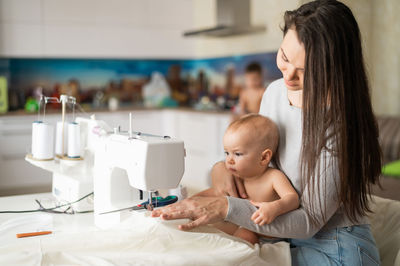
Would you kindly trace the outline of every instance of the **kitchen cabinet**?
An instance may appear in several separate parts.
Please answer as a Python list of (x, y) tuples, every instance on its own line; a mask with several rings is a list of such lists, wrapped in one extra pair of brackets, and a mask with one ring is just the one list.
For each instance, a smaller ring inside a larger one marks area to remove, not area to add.
[(60, 0), (56, 1), (42, 0), (1, 0), (0, 5), (0, 57), (31, 57), (84, 58), (191, 58), (195, 53), (195, 40), (187, 40), (181, 35), (187, 27), (193, 27), (193, 1), (180, 0), (166, 1), (117, 0), (111, 1), (98, 1), (94, 0), (78, 1)]
[[(160, 135), (166, 135), (184, 140), (186, 152), (185, 165), (185, 173), (181, 183), (189, 184), (197, 189), (205, 189), (211, 184), (210, 173), (211, 168), (214, 163), (224, 158), (222, 139), (225, 130), (231, 119), (229, 113), (200, 112), (184, 109), (166, 109), (162, 110), (132, 110), (133, 130)], [(32, 123), (37, 117), (33, 115), (0, 116), (0, 196), (49, 191), (51, 190), (51, 173), (33, 166), (24, 160), (25, 155), (30, 152), (31, 142), (31, 131)], [(121, 130), (125, 131), (129, 129), (129, 111), (119, 111), (115, 112), (95, 112), (96, 119), (103, 120), (112, 128), (121, 126)], [(46, 122), (54, 124), (61, 118), (59, 114), (51, 114), (46, 116)]]
[(210, 169), (218, 161), (224, 159), (224, 152), (222, 142), (222, 137), (225, 130), (226, 126), (230, 119), (230, 115), (197, 113), (193, 112), (181, 112), (176, 115), (176, 119), (177, 137), (184, 140), (186, 152), (186, 159), (185, 157), (186, 166), (183, 183), (189, 183), (197, 189), (203, 189), (208, 188), (211, 184)]

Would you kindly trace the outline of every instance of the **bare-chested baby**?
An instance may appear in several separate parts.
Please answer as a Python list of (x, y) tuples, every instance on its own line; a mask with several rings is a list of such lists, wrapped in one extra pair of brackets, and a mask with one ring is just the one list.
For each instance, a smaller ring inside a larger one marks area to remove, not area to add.
[(263, 84), (262, 72), (262, 68), (260, 64), (253, 62), (246, 67), (244, 78), (245, 82), (245, 88), (241, 91), (239, 99), (239, 105), (240, 109), (239, 114), (242, 115), (250, 113), (258, 113), (259, 111), (262, 98), (265, 91), (265, 88)]
[[(269, 167), (270, 162), (277, 149), (279, 137), (278, 128), (269, 118), (256, 114), (248, 114), (231, 123), (227, 129), (223, 138), (223, 143), (226, 155), (225, 166), (234, 176), (242, 179), (249, 199), (259, 209), (253, 213), (251, 219), (258, 225), (270, 224), (277, 216), (298, 208), (299, 204), (299, 198), (297, 193), (284, 173), (277, 169)], [(214, 223), (214, 226), (227, 233), (241, 238), (254, 244), (259, 242), (259, 237), (270, 238), (267, 236), (262, 236), (246, 229), (227, 222)], [(211, 188), (197, 194), (200, 196), (215, 196), (220, 195), (216, 189)]]

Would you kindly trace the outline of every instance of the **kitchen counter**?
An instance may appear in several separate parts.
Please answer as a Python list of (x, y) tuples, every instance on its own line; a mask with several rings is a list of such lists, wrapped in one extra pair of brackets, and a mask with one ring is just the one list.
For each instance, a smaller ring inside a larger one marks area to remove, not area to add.
[[(133, 111), (131, 112), (140, 111), (146, 111), (169, 110), (200, 113), (221, 114), (229, 114), (232, 112), (229, 110), (219, 110), (221, 109), (213, 110), (206, 110), (208, 109), (201, 110), (189, 107), (173, 107), (175, 108), (167, 107), (158, 107), (150, 108), (139, 106), (129, 106), (125, 107), (122, 107), (114, 111), (109, 110), (108, 108), (82, 108), (87, 113), (109, 113), (126, 112)], [(21, 109), (21, 110), (12, 111), (2, 114), (0, 114), (0, 118), (8, 116), (33, 116), (38, 114), (37, 112), (31, 113)], [(56, 114), (61, 113), (61, 109), (46, 109), (46, 114)], [(78, 108), (76, 114), (82, 113)], [(67, 111), (70, 113), (70, 110)]]

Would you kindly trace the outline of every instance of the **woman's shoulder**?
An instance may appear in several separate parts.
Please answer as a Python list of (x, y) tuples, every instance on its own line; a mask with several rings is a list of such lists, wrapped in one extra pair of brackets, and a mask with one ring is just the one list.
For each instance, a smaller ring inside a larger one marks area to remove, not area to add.
[(263, 97), (270, 97), (268, 98), (275, 97), (280, 97), (284, 91), (284, 87), (285, 89), (283, 78), (276, 80), (269, 84), (266, 89), (263, 95)]
[(267, 111), (280, 103), (284, 93), (285, 93), (285, 87), (284, 83), (283, 78), (276, 80), (269, 84), (263, 95), (261, 104), (260, 109), (260, 113), (264, 115), (268, 115)]
[(268, 89), (271, 88), (282, 89), (282, 87), (286, 86), (284, 85), (284, 81), (283, 78), (281, 78), (276, 80), (275, 80), (268, 85), (267, 87)]

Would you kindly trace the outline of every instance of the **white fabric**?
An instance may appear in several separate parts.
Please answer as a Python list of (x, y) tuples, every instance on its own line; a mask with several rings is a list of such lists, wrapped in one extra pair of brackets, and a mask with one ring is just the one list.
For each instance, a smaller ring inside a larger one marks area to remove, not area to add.
[[(157, 218), (144, 217), (144, 213), (132, 213), (132, 217), (113, 230), (100, 230), (93, 227), (93, 214), (67, 215), (52, 215), (41, 213), (39, 214), (0, 214), (0, 265), (145, 265), (290, 265), (290, 252), (288, 244), (284, 242), (253, 247), (244, 241), (225, 234), (213, 228), (205, 226), (190, 232), (184, 232), (177, 229), (177, 225), (185, 222), (184, 220), (170, 221), (162, 221)], [(400, 265), (400, 202), (396, 201), (373, 197), (374, 201), (371, 207), (374, 213), (370, 215), (371, 226), (380, 254), (383, 266)], [(33, 199), (49, 195), (33, 194), (14, 197), (0, 197), (0, 205), (3, 210), (7, 205), (9, 209), (34, 209)], [(16, 238), (15, 233), (21, 233), (33, 230), (47, 230), (53, 230), (54, 234), (20, 239)], [(32, 222), (27, 225), (25, 217)]]
[(0, 248), (0, 265), (148, 265), (287, 265), (291, 264), (289, 244), (285, 242), (252, 246), (244, 241), (223, 233), (212, 227), (204, 226), (189, 232), (180, 231), (176, 226), (188, 220), (163, 221), (158, 218), (146, 217), (145, 212), (132, 212), (132, 216), (116, 228), (109, 230), (103, 230), (68, 232), (60, 231), (50, 235), (19, 239), (14, 238), (7, 241), (1, 241)]

